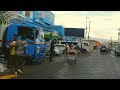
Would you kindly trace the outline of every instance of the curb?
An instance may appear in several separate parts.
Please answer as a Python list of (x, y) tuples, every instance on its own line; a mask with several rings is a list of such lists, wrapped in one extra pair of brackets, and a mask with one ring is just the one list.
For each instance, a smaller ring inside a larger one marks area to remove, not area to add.
[(12, 74), (14, 75), (10, 75), (0, 76), (0, 79), (10, 79), (16, 77), (16, 75)]

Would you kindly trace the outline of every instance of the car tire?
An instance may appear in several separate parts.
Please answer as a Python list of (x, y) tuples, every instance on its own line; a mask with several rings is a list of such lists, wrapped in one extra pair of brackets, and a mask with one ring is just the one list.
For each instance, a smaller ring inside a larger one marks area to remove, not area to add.
[(116, 55), (116, 50), (114, 53), (115, 57)]
[(117, 52), (115, 52), (115, 55), (118, 56)]

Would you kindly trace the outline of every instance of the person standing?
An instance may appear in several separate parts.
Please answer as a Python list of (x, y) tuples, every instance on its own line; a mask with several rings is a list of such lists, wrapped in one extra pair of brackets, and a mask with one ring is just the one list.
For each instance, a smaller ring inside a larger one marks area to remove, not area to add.
[(54, 40), (51, 41), (50, 50), (50, 60), (48, 61), (53, 62), (52, 58), (54, 54), (54, 42), (55, 44)]
[(10, 68), (10, 45), (6, 45), (5, 58), (7, 62), (7, 66), (6, 64), (8, 71)]
[(22, 36), (21, 40), (18, 40), (17, 45), (18, 45), (16, 51), (16, 62), (15, 73), (17, 76), (18, 72), (22, 74), (23, 73), (22, 69), (25, 63), (26, 55), (26, 48), (28, 44), (27, 43), (25, 40), (26, 38), (26, 34)]
[(10, 44), (6, 46), (8, 52), (8, 56), (7, 59), (8, 57), (7, 64), (7, 68), (11, 70), (11, 73), (15, 68), (15, 63), (16, 65), (15, 60), (15, 53), (17, 46), (17, 35), (14, 35), (14, 38)]
[(66, 48), (65, 52), (66, 50), (66, 56), (68, 52), (70, 47), (68, 43), (66, 43)]

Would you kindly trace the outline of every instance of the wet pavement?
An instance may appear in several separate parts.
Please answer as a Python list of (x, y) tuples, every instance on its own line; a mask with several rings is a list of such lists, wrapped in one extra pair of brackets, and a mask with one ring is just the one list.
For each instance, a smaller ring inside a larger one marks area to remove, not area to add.
[(67, 60), (65, 55), (58, 56), (54, 57), (53, 62), (49, 62), (48, 59), (43, 60), (42, 63), (38, 63), (33, 65), (28, 65), (24, 66), (23, 71), (24, 73), (22, 77), (18, 77), (17, 79), (23, 78), (24, 79), (120, 79), (120, 56), (114, 56), (114, 52), (110, 53), (111, 54), (103, 53), (105, 54), (100, 54), (99, 51), (93, 51), (93, 52), (89, 54), (90, 53), (83, 54), (85, 53), (80, 54), (78, 57), (77, 63), (72, 63), (68, 64)]

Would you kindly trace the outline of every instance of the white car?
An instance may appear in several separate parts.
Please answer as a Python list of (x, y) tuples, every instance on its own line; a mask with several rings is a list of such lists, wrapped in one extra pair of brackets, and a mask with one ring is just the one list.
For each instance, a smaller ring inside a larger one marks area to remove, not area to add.
[(56, 55), (58, 55), (62, 54), (61, 50), (57, 47), (54, 48), (55, 54)]
[(59, 44), (55, 45), (55, 46), (54, 50), (56, 55), (58, 55), (63, 54), (63, 53), (65, 49), (65, 45)]

